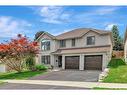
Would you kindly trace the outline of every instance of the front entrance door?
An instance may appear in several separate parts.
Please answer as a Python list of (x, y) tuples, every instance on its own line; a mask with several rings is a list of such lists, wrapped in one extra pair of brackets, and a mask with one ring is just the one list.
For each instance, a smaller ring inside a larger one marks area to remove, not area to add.
[(62, 56), (58, 56), (58, 67), (62, 67)]

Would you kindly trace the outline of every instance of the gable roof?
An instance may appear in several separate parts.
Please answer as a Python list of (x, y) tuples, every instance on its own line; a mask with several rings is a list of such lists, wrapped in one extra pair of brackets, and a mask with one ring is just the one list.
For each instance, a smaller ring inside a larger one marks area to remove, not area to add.
[(79, 29), (75, 29), (68, 32), (63, 33), (57, 36), (54, 36), (47, 32), (42, 33), (36, 40), (37, 41), (45, 34), (49, 36), (53, 39), (59, 40), (68, 39), (77, 38), (81, 37), (90, 31), (92, 31), (98, 33), (100, 35), (104, 35), (106, 34), (110, 35), (112, 41), (112, 35), (110, 31), (102, 30), (90, 28), (77, 28)]
[(101, 35), (105, 34), (109, 34), (112, 32), (109, 31), (101, 30), (89, 28), (77, 28), (79, 29), (75, 29), (65, 33), (59, 34), (61, 35), (56, 36), (56, 39), (60, 40), (64, 39), (77, 38), (81, 37), (87, 33), (87, 32), (92, 31), (93, 31)]
[(56, 37), (47, 32), (45, 32), (41, 34), (35, 41), (37, 41), (45, 34), (52, 38), (52, 39), (56, 39), (54, 38)]

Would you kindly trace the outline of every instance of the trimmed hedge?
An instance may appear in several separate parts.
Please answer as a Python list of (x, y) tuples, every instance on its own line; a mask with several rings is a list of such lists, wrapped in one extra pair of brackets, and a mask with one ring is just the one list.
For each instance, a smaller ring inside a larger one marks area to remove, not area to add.
[(120, 59), (112, 58), (108, 65), (108, 67), (115, 68), (122, 65), (126, 65), (125, 61), (123, 59), (119, 58)]

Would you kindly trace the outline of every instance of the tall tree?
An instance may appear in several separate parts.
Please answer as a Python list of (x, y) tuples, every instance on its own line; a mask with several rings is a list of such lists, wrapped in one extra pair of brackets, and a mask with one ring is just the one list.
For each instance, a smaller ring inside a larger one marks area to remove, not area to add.
[(123, 50), (123, 39), (120, 37), (118, 27), (115, 25), (114, 24), (112, 28), (113, 40), (114, 44), (113, 49), (114, 50), (118, 51)]
[(36, 55), (38, 52), (38, 46), (37, 42), (30, 41), (27, 37), (23, 37), (20, 33), (17, 38), (13, 39), (7, 43), (3, 44), (4, 43), (0, 43), (0, 61), (8, 66), (10, 69), (20, 72), (23, 70), (23, 64), (24, 64), (27, 57), (32, 56), (36, 56)]
[(46, 31), (40, 31), (35, 34), (35, 39), (33, 40), (39, 39), (37, 38), (45, 32)]

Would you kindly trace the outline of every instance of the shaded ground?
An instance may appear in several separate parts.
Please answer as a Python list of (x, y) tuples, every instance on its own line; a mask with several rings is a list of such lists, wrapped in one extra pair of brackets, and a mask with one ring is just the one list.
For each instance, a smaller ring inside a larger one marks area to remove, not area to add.
[(75, 70), (65, 70), (61, 71), (58, 71), (50, 72), (46, 74), (37, 76), (30, 78), (30, 80), (49, 80), (64, 81), (76, 81), (91, 82), (97, 82), (98, 80), (99, 75), (101, 72), (102, 71), (92, 70), (87, 70), (83, 71)]

